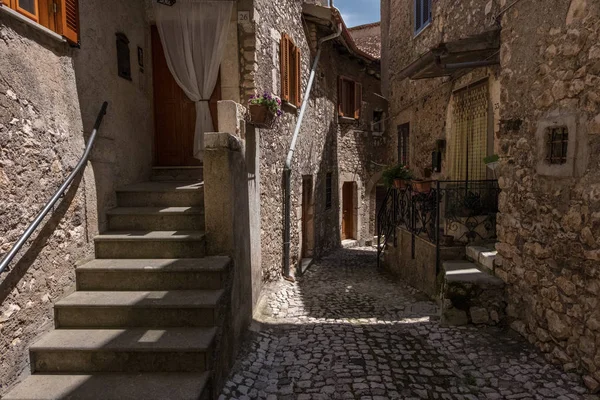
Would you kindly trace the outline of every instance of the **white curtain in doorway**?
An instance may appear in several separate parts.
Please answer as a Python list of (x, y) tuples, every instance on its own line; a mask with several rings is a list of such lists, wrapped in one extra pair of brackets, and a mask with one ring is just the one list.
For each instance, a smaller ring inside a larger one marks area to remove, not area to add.
[(215, 87), (226, 43), (233, 2), (226, 0), (177, 0), (173, 6), (161, 5), (153, 1), (157, 26), (169, 68), (175, 80), (190, 99), (196, 103), (196, 117), (195, 136), (193, 153), (195, 158), (203, 160), (204, 142), (204, 133), (214, 131), (209, 105), (209, 100)]

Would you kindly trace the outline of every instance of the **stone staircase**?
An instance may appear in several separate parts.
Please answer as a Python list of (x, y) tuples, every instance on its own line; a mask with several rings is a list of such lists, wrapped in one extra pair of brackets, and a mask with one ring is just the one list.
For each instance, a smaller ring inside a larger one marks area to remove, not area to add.
[(206, 257), (203, 205), (203, 185), (197, 169), (173, 170), (158, 169), (154, 171), (152, 181), (129, 186), (117, 191), (118, 207), (108, 212), (108, 231), (95, 238), (96, 259), (78, 268), (76, 272), (77, 291), (55, 304), (55, 328), (30, 347), (31, 375), (5, 396), (5, 400), (30, 399), (208, 399), (211, 395), (210, 383), (216, 337), (222, 320), (221, 316), (231, 261), (228, 257)]
[(506, 303), (505, 294), (505, 285), (503, 281), (494, 275), (495, 266), (494, 261), (497, 254), (494, 243), (482, 245), (466, 247), (466, 260), (450, 260), (442, 263), (442, 284), (440, 293), (441, 313), (441, 323), (445, 325), (464, 325), (469, 323), (491, 325), (504, 324)]

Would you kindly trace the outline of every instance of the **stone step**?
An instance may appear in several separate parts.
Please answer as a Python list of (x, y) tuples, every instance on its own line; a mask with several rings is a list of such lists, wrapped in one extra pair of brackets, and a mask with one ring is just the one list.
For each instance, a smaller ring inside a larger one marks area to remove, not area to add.
[(205, 256), (205, 234), (201, 231), (110, 231), (95, 238), (95, 250), (96, 258), (105, 259), (142, 259), (147, 258), (151, 259), (158, 258), (200, 258)]
[(203, 168), (201, 165), (196, 167), (153, 167), (152, 172), (151, 181), (203, 181)]
[(209, 353), (213, 345), (216, 328), (187, 328), (143, 329), (58, 329), (50, 332), (44, 336), (30, 348), (32, 372), (47, 373), (71, 373), (124, 372), (130, 373), (145, 372), (203, 372), (209, 370)]
[(166, 291), (144, 292), (140, 291), (132, 292), (91, 292), (79, 291), (72, 294), (57, 303), (54, 308), (55, 316), (55, 324), (57, 328), (121, 328), (144, 327), (160, 328), (171, 327), (208, 327), (216, 325), (218, 321), (218, 307), (223, 295), (222, 289), (212, 291)]
[(480, 269), (475, 263), (462, 260), (443, 261), (443, 282), (441, 290), (442, 313), (441, 320), (442, 325), (464, 325), (469, 323), (495, 325), (503, 322), (505, 317), (506, 302), (505, 293), (505, 283), (500, 279)]
[(67, 400), (120, 400), (129, 399), (162, 400), (166, 399), (179, 400), (208, 400), (210, 396), (208, 388), (210, 374), (207, 371), (203, 373), (155, 373), (133, 374), (104, 374), (86, 375), (54, 374), (50, 375), (36, 374), (29, 377), (2, 398), (5, 400), (54, 400), (58, 399)]
[(204, 212), (202, 207), (120, 207), (107, 211), (109, 230), (115, 230), (119, 231), (130, 230), (203, 230), (205, 226)]
[(497, 253), (494, 242), (494, 244), (483, 245), (479, 246), (466, 246), (466, 255), (467, 259), (475, 263), (479, 267), (489, 273), (495, 274), (495, 264), (494, 264)]
[(176, 290), (214, 290), (224, 288), (232, 260), (228, 257), (218, 256), (214, 257), (181, 259), (150, 259), (146, 260), (138, 259), (107, 259), (103, 260), (97, 259), (87, 263), (77, 268), (76, 275), (77, 289), (87, 291), (134, 291), (138, 290), (147, 291)]
[(117, 203), (119, 207), (174, 207), (203, 206), (204, 198), (203, 183), (195, 181), (179, 182), (181, 181), (174, 181), (170, 182), (147, 182), (130, 185), (117, 190)]

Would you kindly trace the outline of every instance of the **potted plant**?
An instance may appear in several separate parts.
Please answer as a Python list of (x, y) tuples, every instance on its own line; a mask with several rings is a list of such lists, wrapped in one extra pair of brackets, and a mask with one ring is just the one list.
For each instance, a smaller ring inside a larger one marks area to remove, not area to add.
[(265, 92), (264, 94), (256, 96), (252, 95), (249, 100), (248, 107), (248, 123), (260, 128), (264, 128), (271, 129), (276, 121), (277, 117), (281, 116), (282, 112), (281, 107), (281, 100), (280, 98), (269, 93)]
[(383, 177), (385, 184), (389, 187), (394, 187), (397, 189), (403, 189), (407, 187), (407, 182), (411, 180), (413, 176), (411, 171), (403, 164), (399, 164), (394, 166), (393, 166), (384, 171)]
[(496, 170), (499, 165), (499, 157), (497, 154), (493, 154), (493, 155), (485, 157), (484, 162), (488, 168), (490, 168), (493, 172), (495, 177), (496, 175)]
[(431, 191), (432, 183), (431, 179), (427, 181), (418, 179), (412, 181), (412, 188), (414, 192), (423, 193), (427, 193)]

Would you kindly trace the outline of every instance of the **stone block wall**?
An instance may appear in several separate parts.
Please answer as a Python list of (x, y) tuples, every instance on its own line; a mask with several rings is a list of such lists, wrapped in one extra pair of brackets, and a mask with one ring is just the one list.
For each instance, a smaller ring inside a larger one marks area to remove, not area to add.
[[(382, 86), (384, 96), (389, 99), (390, 124), (389, 128), (390, 148), (396, 161), (398, 143), (397, 126), (406, 123), (410, 123), (410, 167), (419, 176), (423, 177), (426, 168), (431, 168), (431, 154), (435, 149), (436, 139), (446, 139), (447, 147), (450, 142), (452, 122), (450, 108), (453, 92), (470, 84), (487, 79), (490, 83), (490, 91), (493, 102), (499, 102), (499, 90), (495, 90), (498, 68), (494, 67), (479, 69), (468, 73), (460, 72), (451, 77), (446, 77), (418, 80), (411, 80), (400, 76), (401, 71), (432, 48), (444, 42), (454, 41), (497, 28), (495, 17), (500, 9), (500, 0), (480, 0), (472, 2), (460, 2), (441, 0), (432, 0), (432, 22), (415, 36), (414, 29), (414, 13), (412, 1), (396, 0), (383, 0), (381, 28), (382, 34)], [(444, 152), (442, 163), (444, 170), (433, 178), (443, 179), (446, 175), (449, 162)]]
[[(0, 392), (29, 372), (27, 347), (38, 337), (53, 326), (53, 304), (74, 288), (74, 267), (93, 256), (93, 238), (102, 227), (105, 213), (114, 203), (114, 188), (128, 183), (143, 180), (149, 175), (152, 158), (152, 96), (149, 33), (142, 0), (128, 1), (80, 1), (81, 48), (74, 48), (0, 11), (0, 257), (6, 253), (72, 170), (83, 153), (85, 144), (103, 100), (110, 103), (89, 164), (81, 177), (77, 179), (54, 213), (54, 217), (46, 219), (11, 265), (11, 270), (0, 275)], [(126, 33), (130, 41), (133, 82), (117, 77), (116, 32)], [(137, 46), (143, 47), (145, 55), (145, 69), (143, 74), (137, 67)]]
[[(502, 189), (498, 230), (501, 243), (497, 245), (500, 256), (498, 274), (508, 283), (509, 305), (508, 313), (515, 321), (512, 326), (548, 354), (548, 358), (562, 364), (566, 371), (581, 371), (589, 388), (597, 391), (600, 387), (600, 162), (596, 156), (600, 151), (600, 10), (598, 2), (582, 0), (549, 0), (541, 8), (537, 2), (519, 2), (502, 16), (501, 86), (502, 92), (500, 144), (502, 163), (500, 184)], [(557, 169), (542, 168), (547, 164), (544, 143), (548, 136), (544, 126), (564, 126), (569, 128), (569, 156), (565, 164)]]
[[(373, 145), (363, 146), (366, 142), (383, 143), (383, 139), (371, 142), (370, 121), (374, 108), (384, 109), (385, 103), (376, 94), (380, 94), (380, 81), (367, 73), (367, 68), (356, 59), (339, 54), (330, 42), (324, 48), (309, 105), (305, 115), (294, 158), (292, 178), (292, 222), (291, 267), (295, 266), (300, 259), (302, 177), (308, 175), (313, 177), (315, 236), (314, 244), (316, 257), (340, 245), (340, 192), (343, 182), (340, 178), (343, 169), (366, 185), (374, 172), (367, 162), (371, 157)], [(250, 12), (250, 22), (238, 24), (243, 101), (247, 101), (250, 95), (263, 92), (280, 93), (280, 73), (279, 44), (282, 33), (287, 33), (302, 52), (302, 89), (306, 88), (316, 48), (316, 38), (328, 33), (318, 32), (314, 24), (302, 20), (302, 2), (287, 0), (276, 2), (262, 0), (239, 0), (238, 12)], [(277, 280), (281, 276), (283, 257), (283, 168), (299, 112), (294, 106), (284, 105), (284, 113), (273, 130), (260, 130), (262, 274), (265, 281)], [(337, 115), (337, 80), (340, 73), (363, 83), (363, 118), (358, 125), (339, 125)], [(329, 172), (333, 176), (332, 208), (325, 208), (326, 177)]]

